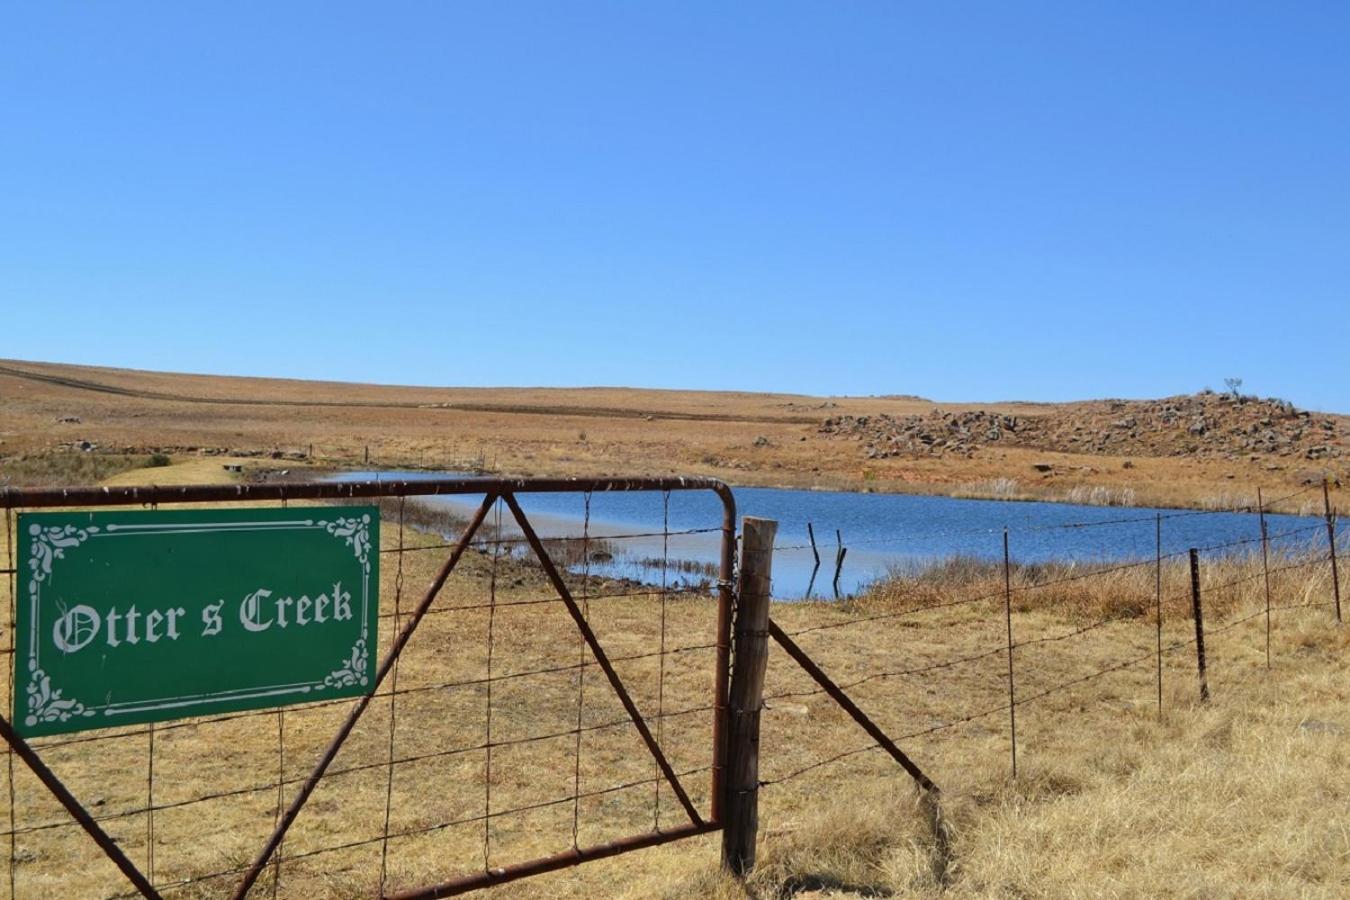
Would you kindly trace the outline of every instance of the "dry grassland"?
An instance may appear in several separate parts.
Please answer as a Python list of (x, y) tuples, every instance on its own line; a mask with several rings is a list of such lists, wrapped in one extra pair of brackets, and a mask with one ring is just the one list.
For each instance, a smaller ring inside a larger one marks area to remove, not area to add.
[[(1019, 775), (1010, 777), (1004, 621), (998, 570), (959, 565), (894, 581), (852, 604), (776, 603), (772, 615), (894, 736), (943, 789), (944, 845), (906, 778), (780, 651), (771, 651), (763, 751), (760, 866), (747, 889), (718, 874), (717, 836), (694, 839), (496, 888), (503, 897), (1184, 897), (1339, 897), (1349, 891), (1350, 635), (1330, 624), (1328, 570), (1296, 554), (1276, 561), (1274, 633), (1273, 669), (1265, 669), (1262, 583), (1250, 559), (1206, 567), (1212, 704), (1197, 703), (1192, 648), (1185, 643), (1165, 655), (1163, 716), (1156, 710), (1151, 566), (1026, 591), (1026, 585), (1070, 574), (1045, 570), (1019, 571), (1014, 615)], [(376, 893), (384, 860), (390, 889), (410, 887), (570, 848), (575, 837), (582, 846), (686, 821), (592, 660), (583, 672), (578, 634), (537, 567), (469, 552), (409, 645), (394, 682), (386, 683), (284, 843), (282, 866), (265, 874), (254, 896), (353, 899)], [(89, 741), (39, 739), (49, 762), (137, 863), (149, 868), (170, 897), (216, 897), (231, 881), (207, 876), (247, 865), (350, 705), (342, 704), (155, 727), (153, 797), (147, 775), (150, 729), (135, 728)], [(707, 809), (714, 602), (701, 594), (633, 595), (633, 586), (573, 576), (574, 591), (589, 594), (589, 619), (701, 810)], [(116, 872), (20, 765), (13, 778), (17, 897), (102, 897), (125, 889)], [(439, 536), (408, 530), (409, 553), (382, 557), (382, 640), (385, 645), (444, 557)], [(1165, 573), (1164, 642), (1188, 640), (1186, 572), (1171, 564)], [(397, 549), (398, 528), (386, 520), (384, 550)], [(152, 845), (143, 807), (156, 805)], [(386, 808), (393, 840), (382, 846)]]
[(64, 446), (89, 440), (102, 451), (146, 451), (162, 447), (179, 459), (205, 449), (265, 455), (275, 452), (314, 458), (284, 464), (363, 465), (368, 449), (372, 465), (385, 468), (486, 469), (506, 475), (619, 475), (676, 473), (717, 477), (734, 484), (990, 496), (1001, 496), (1010, 482), (1017, 497), (1056, 499), (1129, 496), (1138, 505), (1191, 506), (1249, 504), (1259, 483), (1280, 494), (1299, 487), (1309, 465), (1264, 460), (1187, 457), (1124, 457), (987, 446), (965, 455), (867, 460), (857, 443), (818, 433), (826, 417), (924, 414), (936, 409), (1029, 416), (1057, 407), (1030, 403), (936, 403), (912, 397), (814, 397), (801, 395), (607, 388), (424, 388), (175, 374), (0, 360), (0, 478), (19, 484), (21, 458), (48, 455)]

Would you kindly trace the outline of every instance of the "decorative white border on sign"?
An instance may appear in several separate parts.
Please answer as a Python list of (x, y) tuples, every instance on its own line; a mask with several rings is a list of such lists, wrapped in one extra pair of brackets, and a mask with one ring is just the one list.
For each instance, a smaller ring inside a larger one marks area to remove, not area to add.
[[(105, 528), (31, 525), (28, 532), (32, 539), (27, 565), (29, 572), (30, 632), (28, 650), (28, 712), (24, 721), (28, 727), (95, 715), (100, 712), (107, 717), (200, 704), (317, 692), (337, 688), (368, 685), (370, 581), (371, 517), (367, 512), (358, 518), (342, 517), (332, 520), (126, 524), (110, 523)], [(51, 678), (39, 667), (41, 588), (52, 572), (54, 561), (64, 558), (64, 550), (77, 548), (88, 539), (146, 535), (250, 531), (264, 531), (321, 530), (350, 546), (362, 569), (362, 594), (359, 636), (337, 669), (318, 681), (222, 691), (182, 697), (166, 697), (159, 700), (85, 706), (81, 701), (63, 696), (62, 690), (52, 687)]]
[(79, 528), (72, 525), (44, 527), (34, 522), (29, 529), (31, 540), (30, 557), (27, 562), (30, 573), (28, 592), (32, 606), (28, 658), (27, 662), (30, 678), (26, 688), (28, 711), (25, 722), (29, 727), (40, 723), (65, 722), (74, 717), (92, 716), (96, 713), (77, 700), (63, 697), (63, 691), (52, 688), (51, 679), (40, 667), (38, 654), (39, 642), (38, 610), (40, 606), (41, 586), (51, 574), (55, 560), (64, 558), (64, 550), (78, 547), (100, 531), (97, 527)]

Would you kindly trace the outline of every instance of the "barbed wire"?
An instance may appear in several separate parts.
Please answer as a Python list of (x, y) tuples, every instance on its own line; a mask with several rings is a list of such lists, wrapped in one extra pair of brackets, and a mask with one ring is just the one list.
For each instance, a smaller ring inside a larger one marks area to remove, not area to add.
[(974, 604), (1004, 597), (1003, 590), (992, 593), (969, 598), (943, 602), (854, 618), (841, 622), (829, 623), (783, 632), (792, 637), (812, 633), (880, 621), (905, 617), (931, 611)]
[[(848, 682), (840, 683), (838, 688), (847, 690), (875, 680), (883, 680), (895, 677), (907, 677), (952, 667), (1004, 653), (1007, 648), (1001, 646), (970, 655), (918, 667), (872, 673)], [(824, 689), (819, 687), (808, 690), (788, 691), (766, 695), (763, 699), (767, 701), (815, 695), (825, 693)]]
[[(445, 820), (401, 830), (314, 849), (286, 856), (282, 861), (290, 863), (326, 854), (372, 845), (386, 839), (393, 840), (424, 835), (461, 826), (475, 825), (487, 820), (527, 813), (572, 802), (577, 799), (588, 799), (646, 786), (652, 783), (652, 778), (643, 778), (584, 792), (578, 796), (571, 795), (505, 809), (495, 810), (490, 813)], [(185, 878), (157, 885), (160, 892), (177, 891), (207, 882), (240, 875), (249, 870), (246, 865)], [(710, 771), (712, 766), (706, 765), (681, 771), (676, 774), (682, 778)], [(108, 900), (133, 900), (142, 896), (137, 892), (122, 892), (110, 896)]]
[[(391, 764), (401, 766), (500, 748), (521, 746), (569, 737), (577, 733), (593, 733), (631, 725), (631, 719), (625, 716), (583, 726), (514, 738), (498, 739), (489, 744), (485, 742), (396, 757)], [(153, 812), (178, 809), (229, 798), (269, 792), (302, 784), (306, 777), (284, 777), (277, 781), (211, 792), (179, 800), (125, 809), (93, 817), (100, 824), (144, 815)], [(28, 834), (65, 828), (78, 829), (80, 824), (70, 818), (19, 827), (11, 831), (0, 831), (0, 837)], [(331, 769), (324, 774), (324, 780), (385, 768), (390, 764), (387, 759)], [(659, 718), (674, 719), (713, 711), (714, 706), (708, 704), (665, 712)], [(649, 719), (658, 719), (653, 714)]]
[[(664, 537), (667, 533), (648, 531), (644, 532), (625, 532), (614, 534), (593, 534), (588, 537), (580, 535), (541, 536), (540, 539), (545, 545), (563, 543), (604, 542), (656, 538)], [(495, 546), (528, 546), (528, 541), (523, 535), (510, 537), (481, 538), (471, 541), (467, 546), (474, 549), (489, 549)], [(432, 550), (451, 549), (457, 545), (452, 542), (411, 546), (401, 551), (396, 548), (381, 548), (380, 554), (403, 553), (413, 553)], [(706, 534), (721, 533), (723, 529), (716, 527), (673, 530), (668, 533), (672, 537)]]
[[(954, 537), (980, 534), (999, 535), (1006, 529), (1013, 535), (1039, 533), (1061, 530), (1071, 530), (1162, 522), (1177, 519), (1221, 515), (1256, 514), (1262, 507), (1270, 515), (1296, 515), (1289, 513), (1271, 513), (1271, 507), (1320, 488), (1316, 484), (1265, 502), (1263, 507), (1253, 504), (1220, 509), (1183, 510), (1101, 520), (1087, 520), (1065, 523), (997, 527), (985, 526), (963, 529), (923, 530), (925, 537)], [(912, 543), (914, 539), (905, 537), (856, 538), (845, 542), (845, 546)], [(807, 550), (828, 544), (797, 543), (775, 545), (774, 550)], [(978, 498), (952, 498), (957, 499), (982, 499)]]
[[(788, 781), (814, 770), (856, 755), (874, 750), (881, 749), (882, 745), (876, 741), (865, 745), (848, 750), (793, 771), (786, 775), (777, 778), (759, 781), (761, 787), (771, 786)], [(896, 742), (914, 739), (954, 728), (994, 714), (1008, 711), (1009, 704), (1005, 703), (1000, 705), (916, 731), (900, 735), (893, 739)]]
[[(112, 733), (83, 734), (69, 738), (37, 738), (30, 742), (36, 750), (48, 751), (81, 744), (121, 740), (147, 734), (145, 728), (133, 728)], [(276, 714), (274, 709), (234, 713), (221, 716), (192, 719), (156, 725), (157, 733), (227, 723), (245, 719), (262, 718)], [(398, 694), (418, 693), (481, 685), (487, 682), (485, 676), (399, 688)], [(507, 680), (573, 671), (581, 667), (582, 663), (570, 663), (494, 675), (493, 680)], [(295, 713), (310, 712), (330, 707), (348, 705), (358, 701), (353, 698), (337, 698), (290, 706), (286, 708)], [(715, 650), (718, 645), (714, 642), (668, 647), (664, 652), (668, 656), (694, 652)], [(630, 662), (659, 657), (663, 651), (658, 650), (637, 653), (609, 656), (611, 662)], [(391, 690), (384, 690), (369, 695), (371, 700), (393, 697)]]
[[(283, 864), (377, 843), (382, 844), (381, 885), (386, 881), (389, 844), (392, 840), (482, 823), (483, 829), (483, 866), (491, 868), (492, 823), (504, 817), (571, 803), (574, 813), (572, 841), (575, 849), (580, 800), (651, 785), (654, 802), (653, 827), (661, 827), (660, 774), (583, 791), (580, 776), (581, 735), (634, 725), (629, 715), (586, 724), (578, 711), (576, 726), (511, 737), (493, 733), (491, 688), (502, 682), (554, 674), (581, 673), (595, 662), (588, 660), (584, 648), (579, 658), (573, 662), (500, 671), (490, 657), (484, 675), (441, 680), (425, 684), (400, 684), (397, 667), (389, 688), (370, 692), (365, 701), (388, 697), (390, 709), (386, 752), (381, 759), (353, 763), (323, 772), (322, 781), (383, 769), (388, 773), (384, 787), (383, 826), (378, 835), (290, 854), (279, 846), (271, 862), (276, 876), (271, 889), (276, 892)], [(271, 709), (159, 724), (129, 730), (32, 741), (35, 748), (42, 752), (99, 741), (119, 741), (142, 735), (148, 740), (147, 785), (144, 804), (107, 812), (93, 820), (100, 823), (146, 816), (147, 867), (153, 882), (155, 875), (156, 814), (240, 796), (276, 791), (279, 804), (287, 789), (306, 783), (310, 776), (286, 775), (285, 731), (279, 711)], [(643, 597), (661, 599), (652, 609), (660, 614), (660, 649), (607, 657), (612, 663), (659, 659), (655, 714), (644, 717), (657, 724), (658, 735), (664, 736), (665, 721), (715, 712), (713, 705), (699, 704), (666, 710), (666, 661), (676, 655), (717, 650), (715, 641), (666, 646), (666, 601), (683, 594), (707, 595), (710, 585), (668, 585), (670, 537), (723, 532), (721, 528), (670, 530), (668, 504), (661, 532), (637, 532), (614, 536), (589, 534), (589, 509), (584, 535), (541, 539), (546, 546), (575, 541), (583, 545), (581, 589), (585, 601)], [(155, 742), (173, 731), (276, 715), (278, 722), (278, 769), (276, 781), (196, 794), (190, 797), (166, 800), (156, 788)], [(486, 770), (482, 810), (475, 815), (424, 824), (402, 830), (390, 830), (394, 771), (399, 767), (471, 753), (485, 754)], [(483, 686), (488, 690), (486, 731), (483, 740), (465, 745), (399, 753), (395, 741), (397, 699), (414, 694)], [(568, 795), (505, 808), (494, 808), (492, 800), (493, 750), (576, 737), (577, 743), (576, 778)], [(1108, 565), (1084, 564), (1084, 571), (1072, 571), (1079, 563), (1070, 563), (1068, 573), (981, 594), (818, 624), (787, 633), (794, 636), (895, 619), (1003, 599), (1010, 594), (1033, 592), (1125, 571), (1153, 567), (1188, 554), (1190, 549), (1151, 558)], [(625, 583), (616, 591), (591, 592), (589, 543), (658, 537), (662, 540), (661, 586)], [(873, 682), (917, 676), (994, 657), (1026, 647), (1072, 640), (1110, 625), (1138, 620), (1139, 616), (1120, 611), (1054, 634), (1032, 637), (956, 657), (900, 668), (861, 673), (838, 686), (849, 691)], [(982, 718), (1032, 703), (1195, 643), (1194, 636), (1051, 685), (999, 705), (936, 723), (894, 738), (903, 741), (947, 731)], [(507, 600), (496, 596), (499, 563), (518, 560), (503, 548), (528, 542), (527, 538), (502, 537), (499, 517), (496, 537), (467, 542), (469, 548), (488, 548), (493, 555), (489, 602), (450, 604), (427, 610), (427, 614), (487, 611), (491, 617), (511, 607), (529, 608), (564, 602), (561, 596), (525, 596)], [(48, 821), (20, 826), (15, 819), (11, 749), (9, 829), (0, 833), (0, 837), (9, 837), (11, 886), (14, 881), (16, 840), (19, 836), (79, 826), (75, 821)], [(1257, 572), (1202, 586), (1210, 594), (1229, 591), (1260, 578), (1327, 563), (1326, 557), (1294, 560)], [(1237, 547), (1290, 540), (1325, 527), (1321, 522), (1255, 537), (1230, 540), (1194, 549), (1206, 554)], [(1144, 517), (1030, 527), (1021, 531), (1046, 531), (1144, 523), (1192, 515), (1215, 515), (1228, 510), (1205, 510)], [(378, 615), (398, 625), (403, 614), (399, 604), (405, 554), (457, 545), (405, 546), (402, 533), (405, 516), (399, 514), (399, 546), (378, 551), (398, 554), (394, 611)], [(763, 787), (779, 784), (840, 761), (881, 748), (876, 742), (846, 750), (760, 782)], [(1266, 606), (1205, 629), (1206, 636), (1237, 628), (1268, 612), (1310, 608), (1326, 604), (1316, 601)], [(195, 875), (156, 885), (162, 891), (177, 891), (207, 881), (248, 872), (247, 866), (204, 875)], [(297, 713), (356, 703), (350, 697), (288, 707)], [(775, 700), (825, 693), (822, 688), (772, 693), (763, 697), (767, 710)], [(681, 778), (710, 770), (713, 766), (702, 766), (675, 773)], [(1311, 490), (1307, 488), (1265, 504), (1279, 504)], [(509, 664), (511, 656), (502, 649), (496, 663), (499, 668)], [(971, 529), (967, 533), (998, 534), (1002, 529)], [(0, 648), (0, 654), (13, 655), (12, 633), (9, 648)], [(9, 578), (12, 608), (15, 577)], [(569, 579), (575, 570), (563, 568)], [(15, 568), (0, 571), (14, 576)]]
[[(1095, 680), (1195, 644), (1199, 638), (1192, 636), (1176, 640), (1095, 670), (1085, 675), (1061, 681), (1008, 703), (1004, 703), (893, 738), (894, 742), (905, 741), (942, 731), (1037, 701), (1054, 694)], [(1007, 647), (996, 647), (943, 662), (910, 669), (871, 673), (838, 685), (840, 689), (847, 690), (865, 683), (898, 675), (916, 674), (1007, 653)], [(762, 788), (778, 785), (819, 769), (864, 753), (884, 749), (881, 743), (873, 741), (806, 764), (777, 777), (763, 779), (759, 783)], [(1013, 649), (1035, 644), (1071, 639), (1111, 624), (1128, 622), (1137, 619), (1116, 614), (1060, 634), (1013, 643)], [(1220, 624), (1204, 627), (1205, 637), (1222, 634), (1258, 619), (1269, 611), (1264, 605)], [(1327, 563), (1325, 558), (1312, 558), (1269, 569), (1270, 575)], [(763, 698), (768, 701), (826, 693), (821, 687), (807, 690), (777, 692)], [(1269, 612), (1327, 606), (1327, 600), (1286, 604), (1271, 604)], [(1253, 575), (1206, 587), (1211, 592), (1263, 577), (1264, 571)]]

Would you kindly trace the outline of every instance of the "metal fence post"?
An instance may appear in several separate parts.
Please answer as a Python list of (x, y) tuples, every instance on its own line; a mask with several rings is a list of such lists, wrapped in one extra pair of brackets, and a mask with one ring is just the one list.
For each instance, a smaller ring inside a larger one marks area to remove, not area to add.
[(1209, 691), (1207, 683), (1206, 664), (1200, 583), (1198, 550), (1192, 547), (1189, 551), (1193, 615), (1196, 637), (1198, 673), (1201, 702), (1209, 701)]
[(1335, 539), (1335, 519), (1329, 499), (1329, 478), (1324, 478), (1323, 486), (1325, 518), (1328, 537), (1334, 601), (1336, 620), (1339, 625), (1343, 622), (1342, 618), (1338, 569)]
[(1162, 646), (1163, 624), (1162, 593), (1162, 514), (1157, 512), (1155, 522), (1155, 597), (1157, 705), (1160, 719), (1163, 713), (1163, 691)]
[(1007, 634), (1008, 687), (1010, 724), (1012, 776), (1015, 780), (1017, 774), (1017, 741), (1016, 730), (1014, 669), (1013, 660), (1014, 646), (1011, 616), (1011, 602), (1010, 559), (1008, 531), (1005, 527), (1003, 534), (1003, 562), (1005, 586), (1005, 614)]
[(1269, 562), (1269, 538), (1261, 489), (1258, 486), (1258, 506), (1260, 522), (1265, 603), (1265, 650), (1267, 669), (1271, 669), (1271, 596)]
[(736, 876), (745, 876), (753, 869), (755, 861), (758, 813), (760, 715), (768, 652), (767, 644), (772, 558), (777, 522), (747, 516), (743, 521), (740, 572), (740, 588), (736, 611), (727, 739), (727, 765), (723, 803), (723, 866)]

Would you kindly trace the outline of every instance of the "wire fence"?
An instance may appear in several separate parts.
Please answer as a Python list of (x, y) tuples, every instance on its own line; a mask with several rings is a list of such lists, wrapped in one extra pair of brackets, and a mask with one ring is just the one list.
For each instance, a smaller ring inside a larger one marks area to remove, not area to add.
[[(363, 697), (38, 738), (30, 745), (160, 896), (227, 896), (251, 884), (251, 896), (309, 897), (336, 880), (356, 893), (382, 896), (457, 879), (492, 881), (511, 865), (637, 837), (647, 841), (707, 829), (713, 795), (714, 735), (719, 706), (711, 675), (726, 647), (719, 637), (718, 584), (678, 582), (670, 553), (669, 490), (651, 492), (665, 528), (592, 534), (589, 492), (578, 492), (585, 513), (577, 534), (542, 539), (514, 519), (510, 496), (484, 498), (483, 531), (448, 542), (440, 536), (468, 523), (456, 517), (443, 528), (415, 529), (407, 495), (383, 501), (380, 639), (388, 674)], [(7, 808), (0, 822), (0, 847), (7, 847), (7, 897), (141, 896), (9, 748), (6, 767)], [(593, 570), (593, 562), (624, 552), (651, 558), (652, 584)], [(8, 607), (6, 653), (13, 660), (17, 579), (12, 562), (3, 571)], [(19, 506), (4, 510), (7, 561), (16, 560)], [(458, 561), (437, 590), (447, 552)], [(10, 665), (5, 695), (14, 709), (15, 679)], [(330, 742), (346, 723), (355, 723), (340, 746)]]
[[(671, 529), (670, 488), (652, 494), (661, 527), (596, 532), (589, 492), (579, 492), (580, 531), (545, 537), (510, 523), (518, 511), (510, 497), (486, 497), (475, 518), (430, 516), (405, 493), (383, 498), (381, 633), (382, 678), (363, 697), (34, 739), (32, 746), (160, 896), (223, 896), (251, 886), (252, 896), (307, 897), (320, 885), (362, 895), (415, 890), (427, 884), (489, 884), (520, 861), (581, 860), (596, 846), (644, 846), (716, 827), (718, 719), (726, 698), (710, 688), (710, 672), (725, 687), (726, 623), (722, 617), (735, 574), (725, 563), (715, 575), (672, 556), (672, 539), (709, 533), (732, 541), (728, 526)], [(1167, 521), (1216, 513), (1192, 510), (958, 535), (989, 538), (991, 562), (938, 579), (902, 574), (860, 600), (837, 604), (778, 604), (772, 618), (898, 743), (916, 742), (921, 753), (959, 734), (961, 755), (1007, 754), (1012, 768), (1045, 759), (1086, 704), (1159, 715), (1196, 699), (1200, 679), (1219, 696), (1280, 659), (1280, 637), (1336, 616), (1339, 587), (1334, 549), (1344, 531), (1327, 502), (1325, 520), (1268, 530), (1262, 513), (1255, 533), (1204, 546), (1163, 552)], [(10, 746), (6, 762), (7, 815), (0, 821), (10, 897), (138, 895)], [(765, 695), (762, 786), (786, 786), (809, 774), (868, 759), (884, 743), (853, 739), (826, 689), (774, 655)], [(1089, 564), (1017, 563), (1019, 538), (1051, 529), (1134, 529), (1152, 522), (1157, 536), (1153, 558)], [(8, 705), (13, 710), (18, 512), (5, 509)], [(617, 556), (645, 561), (638, 578), (614, 563)], [(1207, 672), (1198, 673), (1196, 650), (1207, 641)]]
[[(968, 553), (970, 535), (988, 535), (988, 556), (1004, 559), (951, 572), (898, 574), (850, 602), (797, 608), (780, 604), (773, 613), (785, 637), (808, 653), (836, 689), (842, 691), (894, 742), (911, 754), (935, 753), (946, 765), (969, 766), (973, 747), (980, 747), (984, 766), (1003, 764), (1015, 777), (1021, 754), (1038, 751), (1042, 765), (1062, 757), (1065, 731), (1085, 726), (1105, 732), (1148, 711), (1161, 718), (1170, 708), (1200, 702), (1201, 691), (1225, 691), (1277, 664), (1280, 634), (1296, 634), (1341, 619), (1337, 545), (1344, 546), (1344, 524), (1338, 521), (1320, 484), (1275, 499), (1281, 504), (1318, 490), (1326, 504), (1322, 520), (1273, 530), (1267, 527), (1264, 502), (1253, 509), (1252, 535), (1164, 553), (1164, 530), (1169, 519), (1219, 514), (1202, 510), (1009, 529), (962, 531), (961, 553)], [(769, 671), (765, 703), (763, 787), (781, 786), (837, 765), (849, 765), (848, 778), (859, 774), (856, 761), (888, 748), (879, 740), (865, 740), (833, 707), (829, 689), (778, 656)], [(1029, 532), (1061, 529), (1137, 527), (1151, 522), (1156, 535), (1153, 558), (1082, 564), (1016, 563), (1018, 539)], [(930, 741), (958, 733), (968, 738), (956, 748), (942, 753)], [(889, 760), (878, 759), (871, 774), (891, 772)]]

